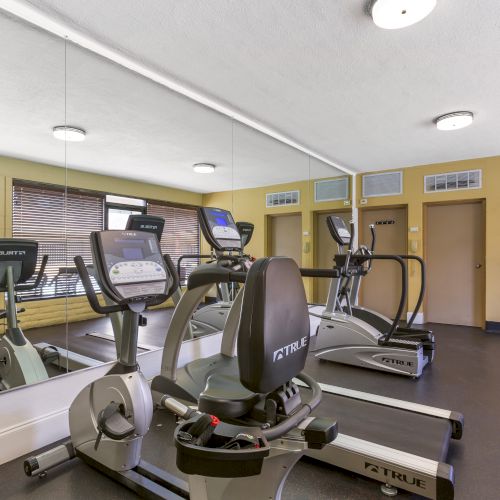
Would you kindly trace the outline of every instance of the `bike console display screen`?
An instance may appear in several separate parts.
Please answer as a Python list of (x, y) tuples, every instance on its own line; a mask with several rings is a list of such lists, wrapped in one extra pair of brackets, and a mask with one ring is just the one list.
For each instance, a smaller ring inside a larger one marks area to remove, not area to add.
[(219, 250), (232, 249), (241, 249), (242, 245), (241, 240), (241, 236), (230, 212), (226, 210), (215, 208), (200, 208), (199, 213), (200, 224), (203, 232), (208, 242), (215, 248)]
[(107, 274), (107, 281), (125, 298), (164, 293), (168, 277), (167, 273), (157, 238), (155, 234), (138, 231), (106, 231), (99, 234), (101, 254), (103, 258), (102, 263), (104, 267), (103, 271)]

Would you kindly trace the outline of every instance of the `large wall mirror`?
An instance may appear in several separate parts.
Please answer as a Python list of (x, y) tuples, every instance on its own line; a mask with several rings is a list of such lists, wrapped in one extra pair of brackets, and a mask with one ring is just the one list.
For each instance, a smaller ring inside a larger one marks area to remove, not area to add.
[(66, 120), (65, 97), (65, 41), (0, 12), (0, 96), (0, 372), (0, 398), (4, 391), (43, 381), (66, 372), (67, 368), (60, 360), (60, 353), (67, 349), (66, 324), (66, 285), (64, 279), (67, 256), (66, 237), (66, 142), (55, 138), (54, 127), (65, 127)]
[[(170, 90), (69, 41), (58, 38), (1, 15), (1, 40), (5, 49), (0, 56), (0, 64), (7, 78), (3, 82), (5, 98), (0, 102), (0, 185), (6, 201), (0, 206), (2, 237), (35, 239), (39, 244), (36, 271), (41, 267), (44, 254), (49, 259), (37, 287), (17, 293), (23, 299), (22, 328), (50, 376), (97, 366), (116, 360), (121, 345), (120, 315), (99, 315), (90, 308), (74, 258), (80, 256), (87, 267), (92, 288), (104, 304), (99, 279), (95, 272), (89, 237), (93, 231), (126, 229), (130, 216), (149, 215), (164, 219), (160, 245), (163, 253), (169, 254), (178, 270), (181, 286), (174, 298), (144, 314), (147, 323), (140, 327), (138, 354), (162, 350), (175, 303), (184, 293), (189, 274), (201, 263), (217, 257), (215, 250), (205, 239), (198, 222), (197, 207), (209, 207), (229, 210), (241, 231), (252, 230), (243, 252), (248, 258), (276, 255), (290, 256), (302, 267), (331, 267), (336, 248), (326, 226), (326, 216), (334, 213), (351, 220), (351, 179), (335, 167)], [(208, 289), (201, 305), (232, 303), (240, 286), (231, 284)], [(329, 284), (320, 280), (304, 279), (308, 300), (325, 303)], [(205, 336), (220, 329), (200, 326), (201, 321), (192, 321), (184, 340)], [(2, 318), (2, 336), (9, 330), (6, 312)], [(61, 141), (54, 138), (54, 127), (63, 127)]]
[[(165, 224), (161, 237), (161, 248), (178, 266), (182, 290), (167, 302), (145, 313), (147, 324), (139, 328), (138, 355), (163, 348), (174, 305), (184, 291), (188, 275), (203, 259), (200, 255), (210, 254), (199, 228), (196, 208), (203, 205), (204, 192), (230, 192), (232, 185), (232, 120), (218, 113), (76, 45), (67, 44), (67, 119), (70, 126), (81, 130), (83, 141), (68, 143), (67, 155), (68, 239), (69, 272), (74, 275), (68, 294), (68, 334), (71, 362), (76, 369), (116, 360), (120, 344), (120, 322), (115, 315), (105, 317), (92, 311), (83, 292), (82, 282), (73, 261), (75, 256), (81, 256), (87, 266), (92, 264), (89, 233), (105, 229), (124, 229), (131, 215), (151, 215), (163, 218)], [(100, 292), (98, 280), (92, 278), (96, 293)], [(205, 173), (202, 165), (215, 170), (211, 173)], [(192, 338), (196, 332), (191, 330), (186, 339)], [(212, 290), (206, 300), (218, 293)]]

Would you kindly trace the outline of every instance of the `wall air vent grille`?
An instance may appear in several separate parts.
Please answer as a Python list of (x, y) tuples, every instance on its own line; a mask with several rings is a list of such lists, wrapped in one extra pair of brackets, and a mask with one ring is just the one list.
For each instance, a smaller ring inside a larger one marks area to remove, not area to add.
[(384, 173), (363, 175), (362, 180), (362, 198), (370, 197), (385, 196), (401, 195), (403, 191), (403, 187), (402, 183), (403, 179), (403, 174), (400, 170), (396, 172), (390, 172)]
[(429, 175), (424, 177), (424, 192), (428, 193), (446, 191), (462, 190), (467, 189), (480, 189), (482, 186), (482, 170), (469, 170), (471, 171), (452, 172), (441, 174)]
[(291, 191), (272, 193), (266, 193), (266, 207), (269, 208), (280, 206), (284, 206), (297, 205), (300, 203), (300, 191), (296, 190), (297, 191)]
[(314, 198), (315, 202), (322, 202), (349, 199), (349, 180), (346, 176), (345, 178), (315, 181), (314, 186)]

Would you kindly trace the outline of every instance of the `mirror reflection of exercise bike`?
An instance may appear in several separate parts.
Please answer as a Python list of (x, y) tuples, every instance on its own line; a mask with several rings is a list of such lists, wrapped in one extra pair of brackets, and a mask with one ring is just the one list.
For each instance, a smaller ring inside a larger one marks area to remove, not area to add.
[[(218, 298), (217, 302), (202, 307), (195, 311), (189, 325), (187, 338), (195, 338), (222, 331), (226, 323), (229, 312), (240, 289), (240, 283), (222, 283), (217, 285)], [(210, 237), (203, 234), (212, 248), (211, 255), (195, 254), (185, 254), (180, 257), (177, 263), (177, 274), (181, 282), (182, 270), (182, 262), (189, 259), (209, 259), (209, 263), (218, 261), (225, 262), (232, 267), (234, 271), (245, 270), (249, 268), (253, 258), (244, 253), (245, 246), (249, 244), (253, 234), (254, 228), (253, 223), (240, 221), (236, 225), (242, 243), (241, 247), (230, 251), (221, 252), (214, 247)], [(130, 215), (125, 229), (145, 231), (154, 233), (161, 242), (165, 220), (157, 216), (139, 214), (141, 215)], [(215, 212), (213, 220), (221, 232), (234, 223), (231, 215), (221, 211), (221, 213)], [(182, 296), (180, 285), (171, 297), (176, 306), (179, 302)], [(205, 223), (200, 219), (205, 216), (203, 211), (198, 210), (198, 218), (203, 229)], [(116, 333), (121, 328), (118, 323), (112, 327)], [(112, 321), (119, 321), (118, 316), (112, 315)], [(226, 220), (228, 216), (232, 220)], [(217, 209), (210, 209), (217, 212)]]
[(17, 293), (35, 289), (39, 286), (42, 280), (48, 258), (47, 254), (43, 258), (34, 283), (26, 283), (34, 276), (38, 253), (38, 243), (33, 240), (6, 238), (0, 240), (0, 290), (5, 296), (5, 310), (0, 311), (0, 319), (6, 319), (5, 331), (0, 337), (0, 389), (8, 389), (38, 382), (48, 379), (48, 373), (45, 365), (58, 355), (57, 350), (52, 346), (48, 346), (39, 353), (26, 337), (19, 325), (18, 314), (24, 312), (23, 308), (18, 309), (17, 305), (21, 300)]

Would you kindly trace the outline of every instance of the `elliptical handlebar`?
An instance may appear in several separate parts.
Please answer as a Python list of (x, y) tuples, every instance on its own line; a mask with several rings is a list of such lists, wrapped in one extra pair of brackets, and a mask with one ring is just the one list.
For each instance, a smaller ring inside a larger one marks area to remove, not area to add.
[(370, 224), (369, 227), (371, 234), (371, 239), (370, 252), (374, 254), (376, 242), (376, 237), (375, 226), (374, 224)]
[(42, 280), (49, 257), (46, 253), (42, 258), (41, 264), (35, 280), (32, 284), (20, 284), (15, 286), (15, 291), (23, 291), (35, 289), (39, 286)]
[(179, 257), (179, 258), (177, 262), (177, 274), (180, 281), (181, 271), (181, 262), (186, 259), (209, 259), (213, 257), (213, 255), (201, 254), (184, 254)]
[(408, 286), (407, 267), (404, 259), (398, 255), (371, 255), (360, 255), (356, 257), (359, 260), (394, 260), (400, 265), (401, 271), (401, 295), (397, 312), (390, 329), (384, 336), (383, 342), (385, 343), (389, 342), (397, 328), (401, 319), (406, 301), (407, 300)]
[(74, 256), (74, 262), (85, 290), (90, 306), (96, 313), (104, 315), (125, 310), (122, 306), (118, 305), (102, 306), (99, 302), (91, 281), (87, 268), (81, 256)]
[(414, 255), (400, 255), (401, 258), (405, 260), (414, 260), (418, 262), (420, 266), (421, 276), (421, 283), (419, 296), (413, 312), (411, 317), (407, 324), (407, 328), (411, 328), (422, 305), (425, 293), (426, 285), (426, 266), (424, 260), (420, 256)]

